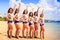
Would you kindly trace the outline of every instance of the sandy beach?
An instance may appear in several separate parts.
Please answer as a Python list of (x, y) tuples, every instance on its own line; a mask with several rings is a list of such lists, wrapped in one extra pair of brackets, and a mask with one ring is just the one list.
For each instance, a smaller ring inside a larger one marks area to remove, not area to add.
[[(6, 21), (0, 21), (0, 40), (42, 40), (39, 38), (40, 36), (38, 35), (38, 38), (19, 38), (19, 39), (17, 39), (13, 37), (12, 39), (10, 39), (7, 37), (7, 22)], [(45, 31), (45, 39), (44, 40), (55, 40), (55, 38), (57, 39), (59, 39), (60, 36), (58, 37), (53, 36), (53, 33), (52, 33), (53, 31), (47, 31), (48, 30), (47, 27), (44, 28), (46, 29)], [(15, 35), (15, 27), (13, 22), (13, 36)], [(21, 22), (20, 25), (22, 31), (22, 26), (23, 26)], [(20, 32), (20, 36), (22, 36), (22, 33)], [(51, 36), (53, 36), (52, 38)], [(39, 33), (38, 34), (39, 34)], [(54, 38), (53, 38), (54, 37)]]

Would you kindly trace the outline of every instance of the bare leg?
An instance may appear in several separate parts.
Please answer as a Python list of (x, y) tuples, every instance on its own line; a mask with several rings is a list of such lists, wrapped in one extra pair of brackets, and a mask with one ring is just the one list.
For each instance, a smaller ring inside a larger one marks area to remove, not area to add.
[(21, 30), (17, 29), (17, 38), (19, 38), (19, 35), (20, 31)]
[(44, 40), (44, 26), (42, 26), (42, 36)]
[(34, 38), (34, 30), (32, 30), (32, 38)]
[(9, 28), (7, 32), (8, 38), (10, 36), (9, 33)]
[(40, 39), (41, 37), (41, 30), (40, 32)]
[(12, 38), (12, 32), (13, 28), (11, 24), (10, 27), (10, 32), (9, 30), (10, 34), (10, 38)]
[(35, 28), (35, 23), (34, 26), (34, 36), (35, 38), (35, 33), (36, 29)]
[(12, 38), (12, 29), (10, 29), (10, 38)]
[(34, 38), (35, 36), (35, 29), (34, 31)]
[(16, 38), (17, 33), (17, 29), (16, 28), (15, 36)]
[(36, 38), (38, 35), (38, 30), (36, 30)]
[(28, 29), (27, 27), (26, 34), (26, 38), (28, 38)]
[(31, 27), (29, 32), (30, 38), (31, 36)]
[(38, 35), (38, 24), (35, 24), (35, 36), (37, 39)]
[(23, 27), (22, 34), (23, 38), (24, 37), (24, 33), (25, 27)]
[(10, 31), (9, 33), (10, 27), (9, 23), (8, 26), (7, 34), (10, 39), (10, 33), (9, 35)]
[(43, 40), (44, 38), (44, 32), (43, 30), (42, 34)]

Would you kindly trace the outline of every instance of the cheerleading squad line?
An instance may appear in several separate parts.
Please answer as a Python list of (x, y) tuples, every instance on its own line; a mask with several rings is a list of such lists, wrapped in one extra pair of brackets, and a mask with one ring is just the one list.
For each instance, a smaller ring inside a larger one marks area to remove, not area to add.
[[(19, 6), (19, 7), (15, 9), (16, 5), (15, 3), (14, 8), (10, 8), (9, 7), (8, 12), (6, 16), (7, 22), (8, 23), (8, 27), (7, 34), (9, 38), (12, 38), (13, 28), (12, 22), (14, 21), (15, 26), (16, 28), (15, 37), (18, 38), (19, 38), (19, 36), (21, 28), (19, 27), (21, 27), (19, 23), (20, 23), (20, 20), (24, 21), (22, 22), (23, 24), (22, 32), (22, 36), (24, 39), (24, 33), (26, 29), (26, 38), (28, 38), (28, 33), (30, 37), (33, 38), (35, 37), (36, 39), (38, 36), (38, 22), (40, 25), (40, 38), (43, 38), (44, 40), (44, 15), (43, 11), (45, 10), (42, 10), (42, 13), (41, 13), (39, 18), (38, 15), (39, 8), (37, 9), (38, 10), (33, 13), (34, 12), (29, 12), (29, 15), (27, 17), (28, 11), (28, 7), (26, 7), (26, 8), (23, 12), (21, 17), (19, 17), (19, 13), (21, 4), (19, 3), (18, 2)], [(31, 10), (33, 11), (33, 9)], [(14, 12), (14, 16), (13, 14)], [(28, 32), (28, 30), (29, 30), (29, 31)]]

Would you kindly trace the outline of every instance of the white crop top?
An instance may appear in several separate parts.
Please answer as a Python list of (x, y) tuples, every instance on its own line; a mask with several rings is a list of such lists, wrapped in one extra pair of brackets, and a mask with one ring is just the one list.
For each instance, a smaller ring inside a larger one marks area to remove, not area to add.
[(24, 14), (23, 14), (21, 18), (23, 21), (24, 22), (28, 22), (28, 16)]
[(14, 20), (19, 21), (20, 20), (19, 16), (20, 15), (16, 13), (14, 16)]
[(34, 22), (38, 22), (38, 17), (36, 16), (32, 17), (34, 18)]
[(33, 17), (29, 17), (29, 22), (31, 23), (35, 22), (34, 21)]

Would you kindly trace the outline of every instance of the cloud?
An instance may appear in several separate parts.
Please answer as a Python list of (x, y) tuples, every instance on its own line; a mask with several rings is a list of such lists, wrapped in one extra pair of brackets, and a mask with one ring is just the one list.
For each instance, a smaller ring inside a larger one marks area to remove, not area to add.
[(56, 1), (58, 0), (49, 0), (51, 1), (47, 0), (46, 0), (47, 2), (53, 10), (51, 12), (51, 9), (49, 13), (53, 15), (50, 15), (53, 17), (50, 19), (56, 20), (60, 20), (59, 16), (60, 18), (60, 3), (58, 2)]
[[(22, 15), (23, 10), (27, 7), (25, 6), (28, 5), (28, 8), (29, 12), (33, 10), (31, 10), (33, 7), (35, 12), (39, 6), (40, 7), (39, 11), (39, 15), (44, 7), (44, 9), (45, 19), (54, 20), (60, 20), (59, 16), (60, 18), (60, 13), (59, 15), (60, 11), (60, 3), (58, 2), (56, 1), (58, 0), (39, 0), (39, 2), (37, 4), (31, 3), (28, 4), (29, 3), (26, 4), (22, 3), (21, 0), (15, 1), (17, 0), (12, 0), (14, 1), (10, 0), (9, 4), (10, 2), (10, 6), (14, 7), (13, 6), (15, 2), (17, 4), (17, 8), (18, 6), (19, 1), (21, 4), (20, 12), (21, 14), (19, 15)], [(48, 16), (48, 17), (47, 18), (47, 16)]]
[(14, 6), (12, 4), (16, 3), (16, 5), (19, 1), (24, 9), (26, 6), (27, 5), (32, 8), (34, 8), (35, 12), (37, 8), (37, 7), (44, 8), (46, 9), (44, 10), (52, 10), (51, 6), (50, 8), (49, 6), (46, 1), (47, 0), (39, 0), (39, 3), (35, 4), (33, 3), (25, 4), (20, 1), (22, 0), (18, 0), (18, 2), (15, 1), (17, 0), (12, 0), (14, 1), (10, 0), (10, 5), (11, 3), (10, 7), (11, 5)]

